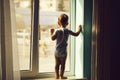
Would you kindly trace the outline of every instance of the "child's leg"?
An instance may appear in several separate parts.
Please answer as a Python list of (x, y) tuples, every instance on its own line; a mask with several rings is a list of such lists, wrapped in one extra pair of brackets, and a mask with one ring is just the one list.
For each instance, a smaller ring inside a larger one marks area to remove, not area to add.
[(62, 57), (61, 60), (61, 68), (60, 73), (61, 79), (66, 79), (68, 78), (63, 76), (64, 74), (65, 69), (66, 57)]
[(59, 79), (59, 71), (60, 61), (59, 57), (55, 57), (55, 67), (56, 79)]

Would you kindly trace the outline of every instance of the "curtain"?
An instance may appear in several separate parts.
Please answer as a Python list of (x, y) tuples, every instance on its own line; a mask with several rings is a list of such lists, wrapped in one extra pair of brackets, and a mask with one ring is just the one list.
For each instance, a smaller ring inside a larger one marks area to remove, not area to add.
[(20, 80), (19, 62), (19, 59), (17, 49), (17, 42), (15, 25), (15, 13), (13, 0), (0, 0), (0, 17), (1, 15), (0, 22), (0, 48), (1, 46), (0, 50), (1, 48), (0, 53), (0, 80)]
[(1, 63), (2, 65), (1, 60), (1, 11), (2, 13), (1, 8), (2, 8), (1, 5), (1, 0), (0, 1), (0, 80), (2, 80), (2, 68)]

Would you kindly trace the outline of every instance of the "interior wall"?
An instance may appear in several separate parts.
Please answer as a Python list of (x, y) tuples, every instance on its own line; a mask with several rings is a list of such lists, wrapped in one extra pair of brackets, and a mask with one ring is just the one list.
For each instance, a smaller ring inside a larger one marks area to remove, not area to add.
[(83, 50), (84, 54), (84, 67), (83, 65), (84, 68), (83, 73), (84, 77), (88, 78), (88, 80), (91, 80), (91, 58), (92, 46), (91, 48), (92, 44), (92, 16), (93, 4), (93, 0), (84, 0), (84, 52)]
[(108, 28), (110, 29), (108, 29), (110, 33), (109, 38), (110, 36), (110, 41), (111, 41), (109, 45), (110, 45), (109, 50), (110, 48), (110, 54), (109, 52), (110, 58), (110, 62), (109, 60), (110, 64), (110, 80), (115, 80), (119, 79), (120, 74), (119, 76), (120, 70), (120, 4), (119, 0), (113, 1), (115, 0), (109, 0), (109, 3), (108, 1), (108, 0), (106, 2), (107, 7), (108, 5), (109, 11), (110, 12), (106, 11), (107, 12), (106, 15), (106, 17), (108, 12), (110, 15), (108, 17), (109, 24), (108, 22), (109, 25)]
[[(111, 44), (111, 35), (110, 37), (111, 33), (111, 14), (110, 10), (111, 12), (111, 6), (110, 8), (111, 4), (106, 0), (94, 0), (93, 7), (93, 30), (92, 28), (93, 32), (93, 38), (94, 42), (92, 43), (94, 44), (93, 47), (92, 52), (94, 56), (92, 56), (92, 58), (94, 61), (92, 64), (92, 80), (110, 80), (110, 60), (111, 46), (113, 46), (109, 44)], [(116, 80), (115, 78), (114, 80)], [(95, 45), (94, 43), (95, 42)]]

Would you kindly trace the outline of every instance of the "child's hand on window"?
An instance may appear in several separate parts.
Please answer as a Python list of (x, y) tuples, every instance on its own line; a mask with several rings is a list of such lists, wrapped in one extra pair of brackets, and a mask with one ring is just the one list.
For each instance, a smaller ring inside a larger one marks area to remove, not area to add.
[(53, 34), (55, 30), (53, 29), (54, 28), (50, 29), (51, 36)]
[(82, 30), (82, 25), (79, 25), (78, 30), (79, 31), (81, 32)]

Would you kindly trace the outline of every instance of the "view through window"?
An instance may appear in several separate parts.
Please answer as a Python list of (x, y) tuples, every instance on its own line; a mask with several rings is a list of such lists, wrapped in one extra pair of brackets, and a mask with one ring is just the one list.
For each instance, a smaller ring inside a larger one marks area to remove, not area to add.
[[(54, 56), (55, 46), (55, 41), (52, 41), (50, 37), (50, 29), (53, 28), (55, 29), (58, 28), (57, 19), (58, 21), (58, 16), (62, 13), (68, 14), (68, 16), (70, 11), (69, 4), (70, 6), (70, 1), (68, 0), (40, 0), (40, 14), (39, 18), (40, 24), (40, 33), (39, 48), (39, 72), (54, 72), (54, 61), (55, 63), (54, 58), (55, 60)], [(66, 71), (69, 71), (70, 69), (70, 55), (69, 55), (70, 53), (68, 53), (68, 55), (66, 65)], [(70, 28), (70, 26), (67, 27)], [(67, 51), (69, 52), (69, 50)]]
[(20, 70), (30, 70), (30, 42), (31, 28), (31, 0), (14, 0), (15, 6), (16, 23), (17, 40), (18, 44), (19, 61), (20, 65)]
[[(52, 28), (56, 28), (58, 27), (57, 20), (58, 20), (58, 16), (62, 13), (64, 13), (68, 14), (70, 21), (70, 0), (40, 0), (39, 9), (39, 28), (40, 26), (39, 35), (39, 54), (39, 72), (54, 72), (54, 57), (55, 41), (52, 41), (50, 37), (50, 29)], [(31, 27), (31, 0), (14, 0), (15, 5), (16, 23), (17, 40), (18, 42), (18, 50), (19, 56), (20, 70), (30, 70), (30, 57), (30, 45)], [(68, 45), (68, 55), (66, 65), (66, 71), (70, 71), (70, 45)], [(70, 28), (70, 24), (66, 27), (69, 28)], [(68, 42), (70, 42), (69, 40)]]

